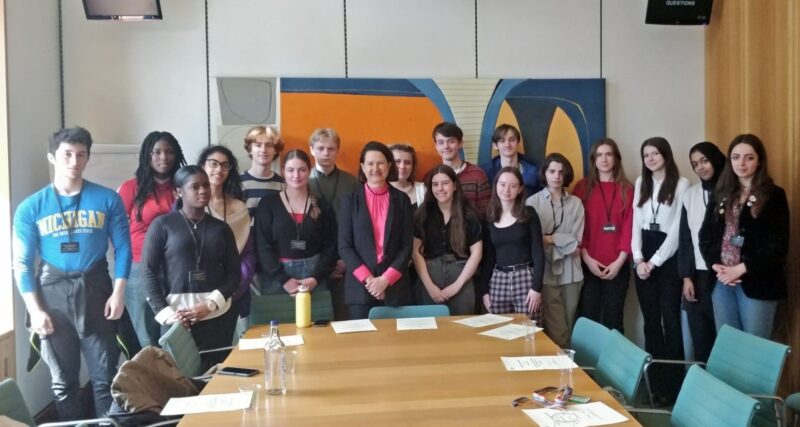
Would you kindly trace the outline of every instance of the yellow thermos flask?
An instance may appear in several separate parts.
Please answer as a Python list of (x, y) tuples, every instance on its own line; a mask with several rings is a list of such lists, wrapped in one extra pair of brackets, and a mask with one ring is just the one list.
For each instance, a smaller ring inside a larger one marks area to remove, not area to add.
[(301, 285), (298, 289), (295, 299), (296, 299), (296, 326), (299, 328), (303, 328), (311, 326), (311, 294), (307, 286)]

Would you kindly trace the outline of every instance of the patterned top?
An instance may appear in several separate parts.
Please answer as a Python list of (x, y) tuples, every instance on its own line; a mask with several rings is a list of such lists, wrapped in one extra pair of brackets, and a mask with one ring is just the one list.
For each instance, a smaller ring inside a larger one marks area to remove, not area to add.
[(733, 266), (738, 265), (741, 261), (741, 248), (732, 244), (731, 239), (738, 234), (739, 224), (739, 216), (741, 211), (742, 203), (738, 203), (726, 212), (725, 225), (721, 249), (721, 261), (724, 266)]

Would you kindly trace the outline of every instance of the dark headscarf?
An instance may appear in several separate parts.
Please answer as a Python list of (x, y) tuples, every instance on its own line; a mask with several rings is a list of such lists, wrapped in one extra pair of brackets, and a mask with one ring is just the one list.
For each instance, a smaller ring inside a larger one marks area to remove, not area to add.
[(694, 145), (690, 150), (690, 155), (696, 151), (701, 152), (708, 160), (712, 165), (714, 170), (714, 174), (710, 180), (706, 181), (702, 181), (702, 187), (706, 190), (712, 192), (721, 173), (725, 165), (726, 157), (717, 146), (710, 142), (702, 142)]

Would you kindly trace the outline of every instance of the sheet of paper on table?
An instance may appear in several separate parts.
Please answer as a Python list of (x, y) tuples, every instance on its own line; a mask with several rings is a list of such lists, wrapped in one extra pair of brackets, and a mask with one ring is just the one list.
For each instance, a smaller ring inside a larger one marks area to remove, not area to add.
[[(516, 324), (508, 324), (503, 326), (479, 333), (481, 335), (489, 336), (506, 340), (511, 340), (524, 337), (526, 332), (526, 328), (524, 325)], [(542, 328), (536, 327), (534, 332), (538, 332), (543, 330)]]
[(453, 321), (454, 323), (458, 323), (467, 326), (475, 328), (489, 326), (506, 322), (513, 320), (514, 319), (510, 317), (491, 314), (482, 315), (468, 318)]
[[(240, 350), (263, 350), (265, 347), (269, 337), (263, 337), (261, 338), (256, 338), (250, 339), (240, 338), (238, 346)], [(288, 335), (280, 337), (285, 346), (294, 346), (303, 345), (304, 341), (302, 335)]]
[[(568, 358), (567, 356), (525, 356), (521, 357), (500, 357), (507, 371), (525, 371), (548, 370), (560, 370), (563, 363), (565, 365)], [(578, 366), (572, 361), (570, 361), (572, 368), (578, 368)]]
[(253, 391), (242, 392), (219, 394), (199, 395), (199, 396), (179, 398), (171, 398), (165, 406), (160, 415), (165, 416), (189, 414), (230, 411), (246, 409), (250, 407), (253, 399)]
[(628, 418), (601, 402), (593, 402), (586, 404), (577, 404), (567, 406), (566, 410), (550, 409), (523, 409), (524, 413), (540, 426), (550, 426), (554, 424), (553, 417), (556, 414), (565, 412), (570, 413), (575, 415), (577, 421), (574, 425), (578, 427), (599, 426), (620, 423), (628, 420)]
[(337, 334), (346, 333), (377, 331), (377, 329), (371, 321), (367, 319), (357, 319), (359, 320), (339, 321), (329, 323)]
[(436, 321), (434, 317), (421, 317), (417, 318), (411, 318), (397, 319), (397, 331), (412, 330), (421, 330), (438, 329)]

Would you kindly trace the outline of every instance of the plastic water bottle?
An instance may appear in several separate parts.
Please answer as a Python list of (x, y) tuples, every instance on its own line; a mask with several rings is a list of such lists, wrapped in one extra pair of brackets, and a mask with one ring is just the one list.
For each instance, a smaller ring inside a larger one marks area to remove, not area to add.
[(299, 328), (305, 328), (311, 326), (311, 293), (306, 285), (302, 285), (298, 288), (298, 292), (295, 297), (296, 303), (296, 326)]
[(268, 395), (281, 395), (286, 393), (285, 350), (285, 346), (280, 338), (277, 319), (270, 322), (270, 334), (265, 349), (265, 390)]

